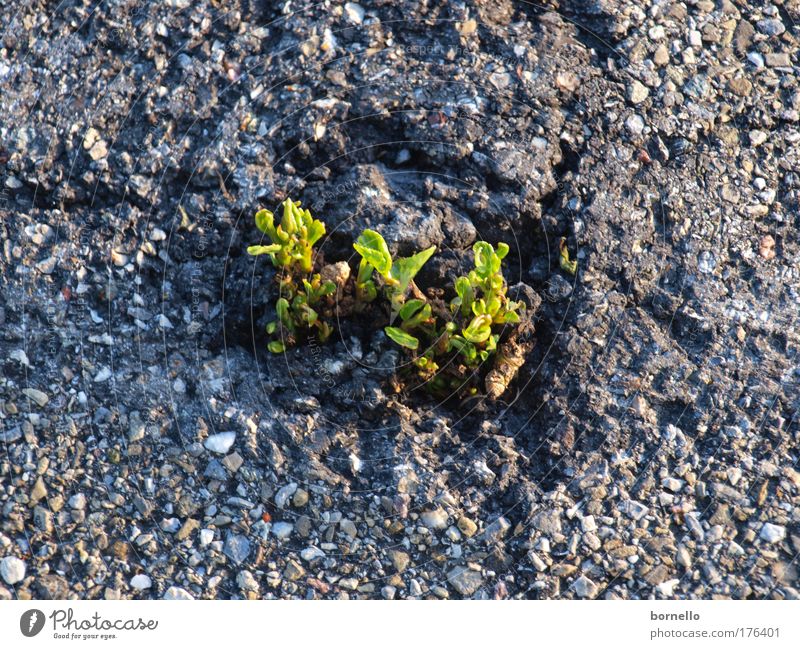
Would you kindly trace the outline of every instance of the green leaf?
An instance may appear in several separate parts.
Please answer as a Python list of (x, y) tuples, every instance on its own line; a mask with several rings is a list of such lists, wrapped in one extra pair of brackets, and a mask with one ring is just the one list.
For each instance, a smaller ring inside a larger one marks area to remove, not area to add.
[(359, 285), (366, 283), (367, 281), (371, 279), (374, 268), (366, 259), (362, 257), (359, 267), (356, 282)]
[(392, 259), (386, 243), (382, 236), (374, 230), (366, 229), (359, 237), (356, 243), (353, 244), (356, 251), (384, 277), (389, 277), (392, 267)]
[(577, 271), (577, 260), (571, 260), (567, 246), (566, 238), (560, 238), (560, 265), (561, 269), (573, 275), (575, 275)]
[(484, 241), (479, 241), (474, 244), (473, 248), (475, 259), (475, 267), (478, 274), (484, 278), (488, 278), (499, 272), (501, 265), (501, 257), (496, 254), (492, 245)]
[(357, 284), (356, 290), (357, 292), (356, 296), (359, 301), (364, 302), (372, 302), (377, 296), (377, 290), (375, 284), (370, 279), (362, 284)]
[(391, 276), (399, 282), (398, 292), (404, 293), (411, 281), (435, 252), (436, 246), (432, 246), (427, 249), (419, 252), (409, 257), (397, 259), (392, 266), (391, 271)]
[(295, 212), (296, 208), (293, 202), (288, 198), (283, 201), (283, 216), (281, 221), (280, 228), (288, 235), (293, 234), (296, 230)]
[(462, 315), (468, 315), (471, 310), (475, 297), (474, 290), (470, 281), (467, 277), (459, 277), (455, 283), (455, 289), (458, 296), (457, 300), (452, 301), (456, 304), (456, 308), (460, 308)]
[(388, 337), (398, 344), (409, 349), (416, 350), (419, 345), (419, 340), (401, 329), (395, 327), (387, 326), (384, 330)]
[(418, 299), (411, 299), (406, 302), (399, 312), (400, 317), (404, 322), (410, 318), (425, 305), (425, 301)]
[(329, 338), (333, 331), (332, 327), (325, 322), (319, 319), (316, 324), (318, 331), (318, 338), (321, 343), (326, 342), (328, 338)]
[(483, 315), (487, 313), (487, 307), (484, 299), (481, 298), (472, 303), (472, 311), (475, 316)]
[(491, 326), (492, 318), (488, 315), (477, 315), (463, 331), (464, 338), (473, 343), (481, 343), (487, 340), (491, 334)]
[(324, 223), (318, 220), (313, 220), (308, 228), (306, 239), (309, 245), (313, 245), (324, 235), (326, 231)]
[(270, 321), (266, 326), (266, 330), (267, 334), (274, 334), (277, 329), (277, 321)]
[(248, 254), (255, 256), (266, 254), (273, 254), (278, 252), (281, 250), (281, 246), (278, 244), (272, 244), (268, 245), (258, 245), (248, 246), (247, 250)]
[(432, 316), (432, 310), (430, 304), (423, 304), (423, 306), (413, 315), (403, 320), (402, 328), (407, 331), (412, 330), (416, 327), (431, 320)]
[(516, 312), (512, 311), (507, 311), (503, 316), (503, 322), (509, 324), (515, 324), (520, 322), (520, 317)]
[(276, 228), (276, 238), (284, 244), (288, 244), (291, 238), (290, 234), (286, 232), (280, 223)]
[(307, 323), (309, 327), (313, 326), (318, 320), (318, 315), (316, 311), (312, 308), (304, 304), (301, 308), (302, 316), (303, 320)]
[(270, 235), (274, 234), (274, 216), (272, 212), (263, 208), (255, 214), (255, 220), (256, 226), (262, 233)]
[(461, 336), (453, 336), (448, 344), (448, 350), (455, 349), (464, 356), (466, 360), (471, 361), (475, 359), (477, 353), (476, 346)]
[(484, 241), (477, 241), (473, 247), (475, 268), (477, 273), (483, 277), (490, 275), (491, 257), (494, 253), (491, 244)]
[(284, 298), (279, 298), (276, 303), (276, 312), (279, 320), (286, 326), (291, 329), (293, 325), (290, 315), (290, 306), (288, 301)]
[(499, 242), (497, 246), (497, 250), (496, 254), (501, 260), (505, 258), (509, 251), (509, 246), (503, 242)]
[(496, 295), (492, 295), (489, 299), (486, 305), (486, 313), (492, 316), (497, 314), (501, 307), (501, 301)]
[(279, 341), (271, 341), (268, 345), (268, 350), (273, 353), (281, 353), (285, 351), (285, 346), (283, 342)]

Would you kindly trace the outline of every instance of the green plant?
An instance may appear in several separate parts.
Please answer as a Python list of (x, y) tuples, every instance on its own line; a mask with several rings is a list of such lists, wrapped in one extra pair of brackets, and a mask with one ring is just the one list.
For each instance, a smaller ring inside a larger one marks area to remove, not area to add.
[(575, 275), (577, 271), (577, 260), (570, 260), (570, 256), (568, 250), (566, 238), (562, 237), (559, 242), (560, 262), (560, 268), (570, 274)]
[[(454, 332), (449, 341), (449, 349), (456, 349), (468, 366), (473, 367), (487, 360), (496, 349), (501, 334), (493, 333), (492, 326), (497, 325), (516, 324), (520, 320), (518, 310), (525, 307), (523, 303), (509, 300), (507, 296), (507, 285), (502, 274), (502, 261), (508, 253), (509, 247), (504, 243), (499, 243), (496, 250), (488, 242), (480, 241), (473, 245), (474, 259), (474, 269), (466, 276), (459, 277), (454, 284), (456, 296), (451, 302), (450, 307), (452, 312), (461, 316), (465, 322), (460, 334)], [(450, 327), (455, 331), (458, 327)]]
[[(508, 245), (501, 242), (495, 247), (483, 240), (473, 244), (474, 266), (468, 274), (457, 278), (453, 287), (455, 295), (448, 304), (432, 293), (430, 299), (415, 286), (414, 279), (435, 251), (435, 245), (408, 257), (393, 258), (383, 237), (374, 230), (366, 229), (353, 245), (361, 257), (357, 275), (351, 279), (349, 266), (344, 262), (324, 266), (313, 254), (313, 246), (326, 234), (325, 226), (297, 201), (283, 201), (283, 217), (277, 226), (272, 211), (261, 210), (255, 214), (256, 226), (271, 242), (247, 247), (250, 255), (268, 255), (273, 265), (280, 271), (276, 276), (278, 297), (275, 305), (276, 317), (265, 329), (273, 339), (268, 345), (270, 351), (278, 353), (312, 335), (324, 343), (333, 331), (327, 320), (336, 312), (338, 317), (366, 307), (381, 296), (388, 302), (390, 312), (386, 335), (409, 354), (417, 377), (435, 393), (477, 393), (479, 379), (483, 375), (485, 391), (492, 399), (500, 396), (519, 370), (532, 344), (529, 336), (518, 336), (523, 303), (508, 299), (508, 287), (502, 272), (502, 262), (509, 252)], [(561, 244), (561, 267), (575, 273), (577, 262), (570, 261), (563, 238)], [(487, 371), (482, 368), (489, 359), (494, 362)]]
[(356, 281), (356, 300), (363, 303), (373, 301), (377, 296), (377, 288), (374, 281), (374, 270), (383, 279), (385, 296), (390, 300), (391, 311), (390, 321), (394, 321), (404, 303), (413, 279), (437, 249), (434, 245), (409, 257), (393, 259), (386, 243), (382, 236), (374, 230), (366, 229), (354, 244), (354, 248), (362, 256)]
[(314, 269), (313, 246), (325, 233), (325, 223), (313, 218), (308, 209), (301, 209), (301, 203), (287, 198), (283, 203), (283, 217), (276, 227), (273, 212), (263, 209), (257, 212), (255, 218), (256, 227), (271, 239), (271, 244), (249, 246), (247, 252), (254, 256), (268, 254), (273, 265), (281, 271), (277, 277), (279, 288), (279, 297), (276, 303), (277, 320), (271, 321), (266, 328), (268, 334), (280, 336), (268, 344), (268, 349), (274, 353), (281, 353), (289, 346), (296, 344), (299, 338), (314, 333), (322, 343), (332, 334), (332, 327), (320, 316), (319, 309), (331, 307), (330, 298), (337, 289), (335, 282), (322, 279), (319, 273), (306, 277)]
[(276, 310), (277, 320), (269, 322), (265, 330), (271, 335), (280, 333), (282, 339), (270, 341), (267, 348), (274, 353), (280, 353), (286, 350), (286, 341), (291, 346), (297, 342), (298, 334), (304, 330), (306, 334), (311, 331), (315, 331), (317, 337), (320, 342), (325, 342), (333, 331), (332, 327), (323, 319), (319, 317), (319, 312), (313, 307), (317, 307), (336, 291), (336, 285), (330, 281), (322, 281), (319, 274), (315, 274), (310, 281), (302, 279), (302, 288), (297, 288), (290, 292), (290, 297), (280, 297), (276, 303)]
[(508, 299), (507, 285), (502, 273), (502, 261), (510, 250), (506, 244), (499, 243), (496, 250), (490, 243), (479, 241), (474, 246), (474, 267), (468, 274), (457, 279), (454, 288), (456, 295), (451, 301), (449, 318), (444, 326), (440, 326), (429, 303), (422, 299), (410, 299), (399, 310), (400, 326), (389, 326), (384, 329), (388, 337), (412, 353), (418, 377), (426, 382), (432, 391), (466, 389), (472, 393), (477, 391), (472, 383), (481, 365), (496, 354), (504, 325), (520, 323), (519, 312), (525, 304)]
[(258, 229), (270, 238), (272, 244), (248, 246), (248, 254), (255, 255), (268, 254), (275, 266), (289, 273), (293, 272), (296, 268), (303, 273), (310, 273), (313, 265), (312, 247), (325, 233), (325, 226), (323, 222), (312, 217), (308, 209), (301, 209), (301, 203), (287, 198), (283, 203), (283, 217), (278, 225), (274, 225), (274, 215), (270, 210), (262, 209), (255, 214), (255, 222)]

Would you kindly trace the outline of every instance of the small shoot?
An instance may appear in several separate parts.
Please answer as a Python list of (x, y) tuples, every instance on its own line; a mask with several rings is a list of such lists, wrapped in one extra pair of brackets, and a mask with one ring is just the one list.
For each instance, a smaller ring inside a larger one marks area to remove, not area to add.
[(254, 245), (247, 248), (248, 253), (255, 256), (265, 254), (269, 255), (274, 266), (290, 273), (296, 269), (303, 273), (311, 273), (313, 265), (312, 247), (326, 232), (324, 223), (312, 217), (308, 209), (302, 209), (300, 201), (293, 201), (288, 198), (282, 202), (283, 216), (280, 223), (276, 226), (273, 212), (265, 209), (258, 211), (255, 216), (256, 227), (273, 242), (268, 245)]
[[(431, 305), (425, 299), (413, 298), (396, 305), (400, 325), (385, 327), (386, 334), (395, 342), (409, 351), (418, 377), (424, 381), (428, 389), (440, 395), (455, 393), (472, 395), (478, 393), (479, 370), (483, 364), (496, 356), (505, 326), (518, 324), (524, 303), (508, 299), (508, 287), (502, 272), (502, 260), (508, 255), (509, 247), (504, 243), (499, 243), (496, 248), (482, 240), (473, 245), (474, 267), (467, 275), (457, 278), (454, 286), (455, 296), (449, 304), (452, 319), (443, 326), (439, 325)], [(392, 275), (384, 280), (387, 285), (398, 287), (406, 280), (401, 271), (395, 273), (399, 260), (392, 264)], [(363, 256), (374, 268), (381, 257), (374, 251), (381, 241)], [(408, 267), (413, 276), (421, 266), (415, 256), (408, 259)], [(492, 384), (494, 399), (499, 393), (499, 379)], [(446, 318), (446, 309), (438, 315)], [(383, 259), (384, 269), (388, 264)]]
[(377, 297), (377, 288), (373, 279), (373, 270), (383, 279), (384, 292), (391, 305), (391, 321), (395, 320), (405, 300), (413, 279), (437, 249), (434, 245), (409, 257), (393, 259), (384, 238), (374, 230), (366, 229), (354, 244), (354, 248), (361, 256), (356, 285), (357, 300), (368, 303)]
[(496, 250), (490, 243), (479, 241), (473, 246), (474, 258), (474, 269), (466, 276), (457, 278), (454, 288), (457, 296), (450, 303), (451, 312), (466, 323), (460, 334), (456, 334), (457, 326), (452, 322), (449, 333), (448, 348), (459, 352), (466, 367), (475, 368), (490, 358), (496, 350), (501, 334), (493, 332), (492, 327), (496, 325), (517, 324), (520, 320), (519, 311), (525, 307), (523, 303), (509, 300), (507, 296), (507, 285), (502, 274), (502, 261), (507, 255), (510, 248), (503, 242), (499, 243)]
[(314, 333), (321, 342), (327, 340), (333, 330), (320, 316), (320, 309), (329, 310), (332, 302), (331, 297), (338, 289), (333, 281), (323, 281), (319, 273), (309, 276), (314, 267), (313, 247), (326, 232), (324, 223), (312, 217), (308, 209), (301, 208), (301, 203), (288, 198), (282, 202), (283, 214), (280, 223), (276, 224), (274, 214), (265, 208), (255, 214), (255, 226), (271, 240), (270, 244), (249, 246), (247, 250), (251, 256), (268, 254), (274, 266), (283, 271), (277, 278), (279, 289), (279, 298), (276, 303), (276, 320), (269, 323), (265, 329), (270, 336), (279, 335), (281, 339), (271, 341), (267, 348), (274, 353), (282, 353), (300, 339)]
[(559, 244), (560, 252), (560, 268), (571, 275), (575, 275), (577, 271), (577, 260), (570, 260), (569, 250), (568, 250), (566, 238), (562, 237)]

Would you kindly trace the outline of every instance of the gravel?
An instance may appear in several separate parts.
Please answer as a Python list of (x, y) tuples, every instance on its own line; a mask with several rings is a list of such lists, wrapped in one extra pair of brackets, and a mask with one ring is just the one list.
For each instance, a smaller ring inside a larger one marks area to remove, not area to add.
[(4, 557), (0, 562), (0, 575), (7, 584), (12, 585), (22, 581), (25, 577), (26, 573), (26, 563), (17, 557)]
[[(787, 3), (562, 2), (558, 11), (502, 0), (293, 3), (139, 3), (123, 0), (113, 10), (79, 0), (43, 23), (36, 7), (16, 1), (0, 20), (0, 357), (0, 596), (20, 598), (307, 599), (522, 598), (798, 598), (796, 558), (800, 548), (800, 326), (800, 108), (797, 16)], [(269, 355), (264, 328), (274, 316), (271, 266), (244, 253), (258, 238), (251, 218), (257, 207), (275, 207), (289, 194), (326, 219), (328, 235), (317, 248), (327, 262), (352, 261), (352, 240), (363, 227), (378, 228), (398, 255), (435, 244), (440, 250), (417, 277), (421, 288), (445, 286), (468, 269), (475, 239), (509, 242), (506, 276), (534, 319), (535, 346), (503, 399), (437, 403), (417, 391), (398, 392), (392, 380), (402, 355), (369, 318), (342, 320), (328, 343)], [(558, 262), (562, 237), (579, 270), (572, 276)], [(91, 30), (77, 28), (91, 12)]]

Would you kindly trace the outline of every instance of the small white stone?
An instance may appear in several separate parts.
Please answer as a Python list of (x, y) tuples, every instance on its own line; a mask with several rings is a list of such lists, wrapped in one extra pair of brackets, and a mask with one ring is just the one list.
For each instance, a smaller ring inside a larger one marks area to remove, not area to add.
[(157, 325), (163, 329), (172, 329), (173, 325), (169, 319), (162, 313), (157, 316)]
[(26, 566), (25, 562), (18, 558), (13, 556), (9, 556), (0, 561), (0, 576), (10, 585), (16, 584), (25, 578), (26, 570)]
[(68, 504), (71, 509), (80, 510), (84, 509), (86, 505), (87, 500), (84, 494), (80, 493), (74, 495), (69, 499)]
[(490, 74), (489, 79), (493, 86), (501, 90), (506, 88), (510, 86), (513, 80), (512, 76), (508, 72), (502, 71), (497, 71)]
[(288, 501), (295, 493), (298, 487), (297, 483), (291, 483), (278, 490), (275, 496), (275, 500), (274, 501), (277, 508), (283, 509)]
[(344, 7), (346, 13), (350, 21), (355, 24), (362, 24), (365, 13), (364, 9), (358, 4), (353, 2), (347, 2)]
[(272, 527), (272, 532), (277, 538), (282, 540), (288, 538), (291, 534), (294, 528), (293, 524), (286, 522), (276, 522)]
[(131, 579), (130, 582), (131, 587), (137, 590), (146, 590), (152, 587), (152, 581), (150, 577), (144, 574), (138, 574)]
[(330, 29), (331, 28), (326, 28), (323, 33), (323, 38), (321, 46), (322, 51), (327, 53), (330, 52), (335, 52), (338, 45), (337, 40)]
[(305, 562), (310, 562), (318, 558), (321, 558), (326, 556), (324, 552), (320, 549), (314, 546), (311, 546), (301, 551), (301, 557)]
[(632, 500), (623, 501), (622, 507), (622, 511), (633, 519), (638, 521), (648, 513), (649, 508), (640, 502)]
[(89, 154), (92, 159), (96, 161), (100, 160), (104, 158), (108, 155), (108, 150), (105, 141), (101, 139), (94, 144), (89, 151)]
[(641, 115), (633, 114), (627, 118), (625, 123), (628, 130), (631, 134), (635, 135), (639, 135), (643, 132), (645, 125), (644, 120)]
[(163, 597), (164, 600), (194, 600), (195, 598), (188, 592), (182, 588), (173, 586), (169, 588), (166, 592)]
[(628, 88), (628, 98), (633, 104), (638, 104), (644, 101), (649, 95), (649, 89), (643, 84), (637, 80), (634, 80)]
[(226, 454), (234, 444), (236, 436), (235, 431), (228, 431), (209, 436), (204, 443), (205, 448), (215, 453), (222, 454)]
[(767, 139), (767, 133), (763, 131), (754, 129), (749, 132), (750, 145), (754, 146), (758, 146), (764, 143)]
[(770, 523), (765, 523), (760, 532), (760, 538), (769, 543), (777, 543), (783, 540), (786, 536), (786, 528), (783, 526), (777, 525)]
[(83, 141), (83, 148), (87, 150), (91, 149), (93, 145), (97, 142), (100, 137), (99, 132), (93, 127), (89, 127), (86, 131)]
[(112, 375), (111, 370), (107, 367), (103, 367), (95, 376), (93, 380), (98, 383), (107, 381)]
[(678, 493), (682, 489), (684, 482), (681, 480), (671, 477), (666, 477), (662, 479), (662, 487), (674, 493)]
[(25, 366), (30, 367), (30, 365), (28, 357), (24, 350), (21, 349), (12, 351), (9, 355), (10, 358), (17, 361), (21, 364)]
[(702, 251), (698, 257), (698, 268), (701, 272), (706, 274), (713, 273), (716, 267), (716, 257), (709, 251)]
[(252, 573), (247, 570), (242, 570), (237, 576), (237, 584), (241, 590), (247, 592), (247, 591), (258, 592), (259, 588), (258, 583)]
[(208, 529), (201, 529), (199, 536), (200, 544), (202, 548), (208, 545), (213, 541), (214, 537), (214, 530)]
[(446, 512), (440, 508), (435, 510), (422, 513), (420, 517), (421, 522), (429, 529), (445, 529), (447, 526), (448, 516)]
[(665, 597), (673, 597), (675, 587), (680, 583), (680, 579), (672, 579), (661, 583), (656, 586), (656, 591), (660, 594)]
[(588, 578), (582, 575), (573, 582), (572, 588), (578, 597), (586, 599), (593, 599), (597, 594), (597, 585)]
[(178, 531), (181, 526), (179, 519), (174, 517), (166, 518), (161, 520), (160, 526), (162, 530), (168, 533), (174, 533)]
[(41, 407), (45, 406), (48, 402), (49, 398), (47, 394), (39, 390), (32, 388), (26, 388), (21, 391), (26, 395), (26, 396), (37, 404)]
[(350, 467), (353, 474), (357, 473), (361, 470), (362, 464), (361, 460), (355, 454), (351, 453), (349, 456)]

